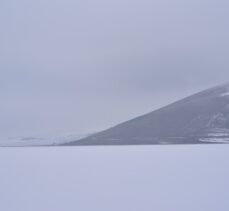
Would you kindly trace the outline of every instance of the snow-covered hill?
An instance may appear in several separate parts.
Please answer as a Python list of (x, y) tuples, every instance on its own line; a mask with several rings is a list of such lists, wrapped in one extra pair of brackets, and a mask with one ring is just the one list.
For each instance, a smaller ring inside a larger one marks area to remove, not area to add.
[(208, 143), (229, 143), (229, 84), (225, 84), (201, 92), (186, 98), (150, 113), (126, 122), (107, 130), (88, 137), (81, 140), (70, 143), (70, 145), (113, 145), (126, 144), (124, 145), (133, 144), (185, 144)]

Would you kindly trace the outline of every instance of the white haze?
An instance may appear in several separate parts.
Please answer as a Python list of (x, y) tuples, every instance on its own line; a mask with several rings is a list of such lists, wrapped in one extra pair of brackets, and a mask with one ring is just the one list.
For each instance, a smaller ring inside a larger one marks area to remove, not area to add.
[(0, 140), (10, 137), (39, 136), (44, 137), (93, 132), (98, 131), (147, 112), (198, 91), (228, 81), (229, 75), (229, 46), (228, 13), (229, 5), (227, 0), (194, 0), (184, 1), (176, 0), (172, 1), (168, 0), (119, 0), (113, 1), (97, 0), (35, 0), (31, 1), (23, 0), (0, 0), (0, 97), (1, 101), (0, 110)]

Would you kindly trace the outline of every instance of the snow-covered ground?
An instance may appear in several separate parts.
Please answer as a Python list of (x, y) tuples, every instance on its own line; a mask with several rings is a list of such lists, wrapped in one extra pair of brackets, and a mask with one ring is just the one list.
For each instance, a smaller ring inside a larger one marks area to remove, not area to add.
[(175, 145), (173, 146), (127, 146), (93, 147), (58, 147), (12, 148), (0, 148), (0, 210), (9, 211), (103, 211), (206, 211), (229, 211), (229, 172), (228, 168), (229, 160), (229, 145)]

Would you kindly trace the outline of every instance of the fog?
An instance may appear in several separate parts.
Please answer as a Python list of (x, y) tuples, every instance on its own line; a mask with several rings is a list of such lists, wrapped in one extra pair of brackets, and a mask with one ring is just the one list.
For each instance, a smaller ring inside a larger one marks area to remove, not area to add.
[(123, 121), (148, 112), (181, 98), (206, 88), (226, 82), (229, 75), (229, 58), (228, 1), (222, 0), (194, 0), (190, 1), (170, 0), (157, 1), (143, 0), (122, 0), (110, 1), (100, 0), (96, 1), (50, 0), (31, 1), (27, 0), (1, 0), (0, 5), (0, 96), (1, 101), (0, 110), (0, 125), (1, 137), (21, 136), (44, 134), (84, 133), (102, 130)]

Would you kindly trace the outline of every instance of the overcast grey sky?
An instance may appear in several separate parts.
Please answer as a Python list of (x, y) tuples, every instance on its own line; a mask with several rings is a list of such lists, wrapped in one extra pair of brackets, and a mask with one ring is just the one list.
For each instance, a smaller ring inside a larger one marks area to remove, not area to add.
[(112, 1), (102, 0), (20, 0), (1, 0), (0, 5), (0, 97), (1, 101), (0, 112), (0, 131), (2, 136), (28, 135), (44, 133), (55, 134), (59, 133), (95, 131), (103, 129), (141, 114), (145, 113), (197, 91), (228, 81), (229, 75), (229, 31), (228, 26), (229, 12), (229, 2), (225, 0), (119, 0)]

